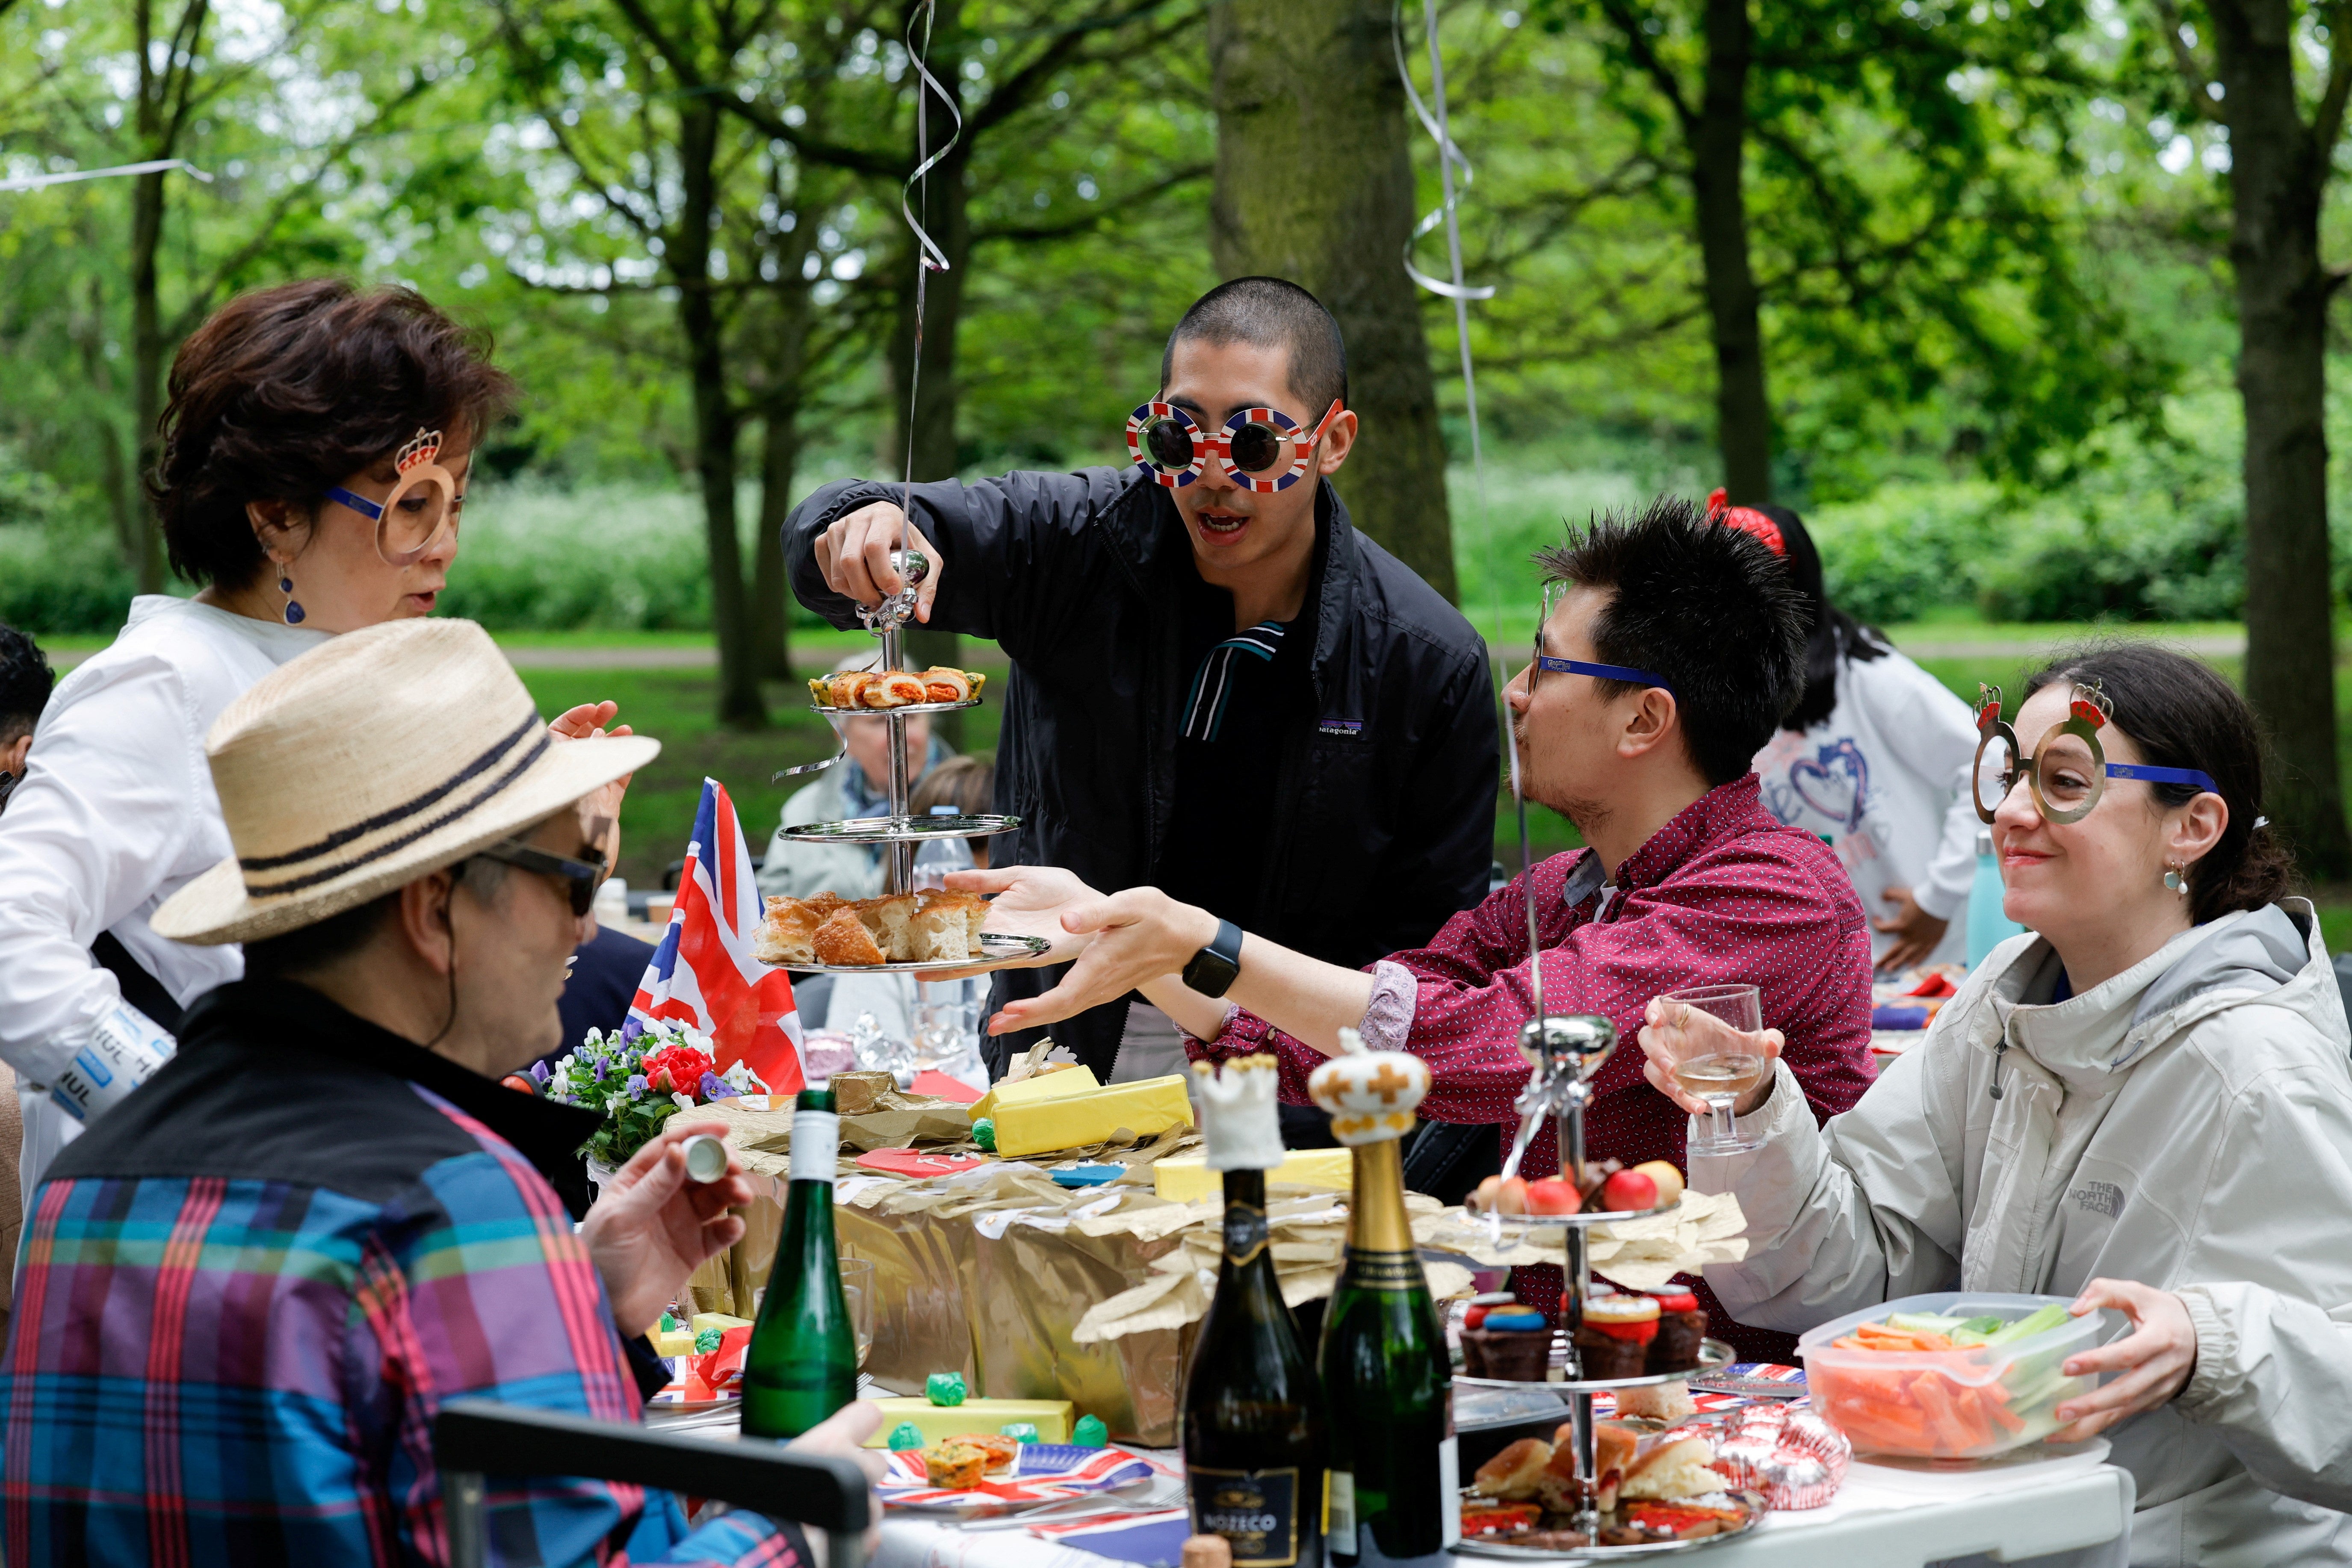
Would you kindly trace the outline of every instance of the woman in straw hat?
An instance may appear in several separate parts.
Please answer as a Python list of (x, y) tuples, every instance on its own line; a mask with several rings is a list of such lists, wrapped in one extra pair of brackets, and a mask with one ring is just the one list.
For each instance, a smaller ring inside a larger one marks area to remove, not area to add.
[[(134, 598), (123, 632), (60, 683), (37, 728), (27, 773), (0, 827), (0, 1055), (18, 1076), (26, 1131), (19, 1167), (24, 1193), (86, 1117), (112, 1104), (170, 1050), (183, 1006), (241, 972), (236, 947), (191, 948), (163, 940), (148, 924), (155, 907), (227, 850), (200, 744), (215, 716), (259, 678), (338, 633), (430, 613), (454, 557), (473, 443), (510, 397), (510, 380), (488, 361), (488, 345), (406, 289), (367, 290), (329, 279), (266, 289), (231, 300), (182, 346), (171, 372), (161, 463), (151, 485), (173, 569), (205, 586), (192, 600), (160, 595)], [(607, 704), (573, 710), (555, 723), (560, 734), (591, 735), (614, 711)], [(87, 1052), (101, 1073), (76, 1068)]]
[[(681, 1115), (625, 1167), (576, 1233), (543, 1173), (596, 1130), (594, 1114), (504, 1088), (498, 1079), (556, 1043), (558, 995), (601, 871), (596, 794), (659, 750), (648, 738), (556, 742), (489, 637), (469, 622), (408, 620), (354, 632), (273, 672), (226, 708), (207, 742), (230, 852), (153, 911), (157, 933), (197, 945), (246, 944), (246, 973), (190, 1009), (177, 1056), (57, 1158), (38, 1194), (0, 1404), (10, 1563), (389, 1563), (443, 1559), (449, 1546), (428, 1431), (443, 1402), (469, 1395), (624, 1423), (639, 1420), (643, 1397), (622, 1342), (650, 1326), (697, 1267), (740, 1237), (751, 1186), (733, 1164), (715, 1182), (689, 1182), (680, 1142), (703, 1128)], [(808, 1563), (808, 1554), (758, 1515), (735, 1513), (688, 1532), (674, 1497), (582, 1479), (502, 1480), (488, 1500), (499, 1562)], [(874, 1406), (856, 1402), (810, 1437), (846, 1454), (874, 1428)]]

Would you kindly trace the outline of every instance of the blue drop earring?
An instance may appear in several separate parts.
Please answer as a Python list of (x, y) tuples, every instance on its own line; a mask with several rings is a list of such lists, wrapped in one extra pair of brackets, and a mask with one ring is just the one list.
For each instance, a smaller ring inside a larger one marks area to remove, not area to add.
[(290, 577), (290, 567), (281, 565), (278, 586), (286, 598), (282, 613), (285, 623), (290, 626), (299, 626), (306, 617), (306, 613), (299, 602), (292, 597), (294, 586)]

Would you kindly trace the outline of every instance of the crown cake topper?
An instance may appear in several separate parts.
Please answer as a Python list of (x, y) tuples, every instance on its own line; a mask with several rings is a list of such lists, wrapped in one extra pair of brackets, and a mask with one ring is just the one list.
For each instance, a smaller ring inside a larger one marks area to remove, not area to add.
[(443, 431), (420, 428), (415, 436), (397, 451), (395, 458), (395, 468), (403, 473), (418, 465), (436, 461), (443, 441)]
[(1211, 1062), (1193, 1063), (1206, 1145), (1205, 1168), (1216, 1172), (1277, 1169), (1286, 1158), (1276, 1106), (1278, 1074), (1277, 1061), (1271, 1055), (1255, 1054), (1226, 1061), (1221, 1073)]
[(1343, 1028), (1339, 1031), (1342, 1053), (1315, 1068), (1309, 1079), (1308, 1092), (1315, 1102), (1331, 1115), (1331, 1132), (1339, 1142), (1350, 1147), (1400, 1138), (1413, 1129), (1415, 1110), (1431, 1087), (1432, 1076), (1426, 1062), (1403, 1052), (1367, 1051), (1356, 1029)]

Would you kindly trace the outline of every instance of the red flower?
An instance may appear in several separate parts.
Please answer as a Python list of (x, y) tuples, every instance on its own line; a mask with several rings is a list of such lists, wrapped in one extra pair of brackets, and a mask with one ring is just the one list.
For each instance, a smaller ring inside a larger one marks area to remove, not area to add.
[(648, 1088), (665, 1093), (680, 1091), (696, 1095), (704, 1074), (715, 1071), (715, 1063), (708, 1055), (684, 1045), (673, 1045), (644, 1058), (643, 1066)]

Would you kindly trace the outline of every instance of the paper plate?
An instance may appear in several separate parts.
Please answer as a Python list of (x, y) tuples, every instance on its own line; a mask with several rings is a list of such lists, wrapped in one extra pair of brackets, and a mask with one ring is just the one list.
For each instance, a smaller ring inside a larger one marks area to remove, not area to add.
[(1115, 1446), (1097, 1448), (1068, 1445), (1024, 1444), (1010, 1474), (986, 1478), (978, 1489), (943, 1489), (930, 1485), (919, 1450), (890, 1451), (888, 1473), (877, 1484), (876, 1490), (887, 1507), (963, 1512), (998, 1512), (1108, 1491), (1150, 1479), (1155, 1472), (1148, 1462)]

